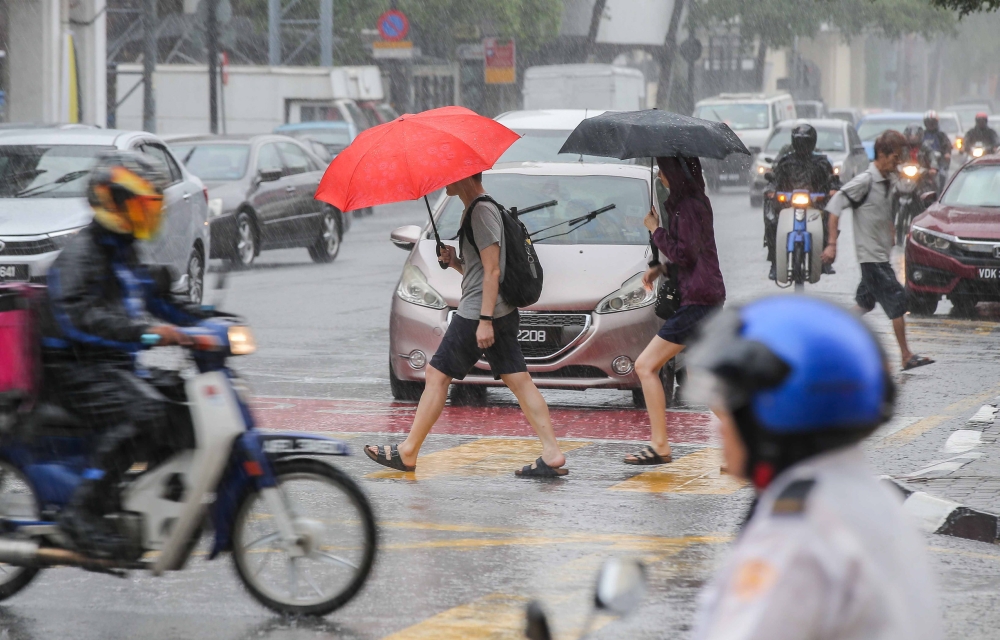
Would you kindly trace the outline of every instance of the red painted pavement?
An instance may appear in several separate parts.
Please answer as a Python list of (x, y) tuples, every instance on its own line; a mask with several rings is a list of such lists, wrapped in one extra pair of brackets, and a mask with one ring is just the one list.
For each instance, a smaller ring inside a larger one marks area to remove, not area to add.
[[(265, 429), (303, 431), (404, 433), (409, 431), (416, 405), (412, 404), (371, 401), (262, 397), (254, 400), (253, 409), (259, 427)], [(578, 409), (551, 407), (550, 412), (557, 436), (561, 438), (583, 438), (640, 441), (649, 441), (648, 416), (644, 410), (624, 409)], [(446, 406), (432, 433), (440, 434), (486, 436), (534, 436), (534, 432), (517, 406), (460, 407)], [(667, 411), (667, 423), (671, 441), (675, 443), (708, 443), (716, 439), (711, 413)]]

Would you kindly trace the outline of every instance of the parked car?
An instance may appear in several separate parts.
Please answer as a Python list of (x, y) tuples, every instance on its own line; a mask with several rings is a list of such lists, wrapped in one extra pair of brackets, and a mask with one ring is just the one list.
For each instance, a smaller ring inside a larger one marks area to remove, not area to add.
[(763, 151), (756, 156), (752, 172), (753, 176), (750, 188), (750, 206), (760, 206), (763, 201), (763, 194), (767, 181), (763, 176), (772, 169), (774, 163), (783, 147), (791, 144), (791, 130), (799, 124), (810, 124), (817, 130), (817, 141), (816, 152), (825, 154), (833, 166), (835, 174), (845, 183), (867, 168), (869, 160), (856, 131), (847, 121), (833, 119), (800, 119), (783, 123), (776, 128), (767, 142)]
[[(539, 387), (570, 389), (604, 388), (630, 390), (636, 404), (644, 401), (633, 363), (663, 323), (654, 313), (655, 293), (647, 291), (640, 282), (648, 260), (648, 235), (641, 220), (650, 207), (650, 171), (647, 167), (591, 163), (515, 163), (484, 172), (484, 187), (505, 206), (522, 208), (555, 199), (558, 204), (520, 216), (530, 232), (571, 220), (612, 203), (616, 207), (571, 230), (559, 226), (535, 237), (535, 247), (545, 271), (545, 283), (539, 302), (522, 311), (519, 339), (530, 373)], [(461, 275), (454, 270), (440, 270), (429, 226), (411, 225), (394, 230), (391, 241), (409, 251), (391, 307), (389, 369), (392, 394), (397, 399), (417, 399), (422, 389), (426, 368), (455, 312), (461, 296)], [(456, 237), (464, 207), (459, 199), (445, 196), (439, 200), (433, 212), (442, 238)], [(461, 382), (453, 393), (484, 399), (486, 386), (498, 386), (484, 360)], [(669, 365), (662, 377), (670, 399), (674, 384)]]
[(970, 314), (979, 301), (1000, 301), (1000, 155), (991, 155), (972, 161), (957, 171), (938, 200), (913, 221), (905, 251), (906, 285), (911, 311), (923, 314), (933, 314), (941, 297), (948, 297), (959, 314)]
[(383, 124), (391, 121), (399, 117), (398, 113), (388, 102), (365, 101), (357, 104), (366, 114), (369, 121), (372, 125)]
[(144, 152), (162, 161), (170, 173), (171, 183), (164, 191), (164, 218), (157, 237), (139, 245), (144, 260), (171, 267), (175, 273), (174, 289), (199, 304), (203, 295), (206, 258), (210, 249), (207, 200), (208, 194), (202, 182), (179, 162), (161, 139), (149, 133), (74, 127), (49, 129), (7, 130), (0, 133), (0, 281), (21, 281), (44, 282), (49, 267), (72, 236), (93, 219), (93, 212), (84, 195), (90, 168), (99, 152), (116, 149)]
[(354, 124), (344, 121), (318, 121), (314, 122), (281, 125), (274, 130), (275, 134), (293, 137), (308, 145), (318, 157), (328, 163), (349, 145), (357, 136), (359, 132)]
[(795, 103), (796, 114), (798, 118), (821, 119), (828, 117), (828, 114), (825, 103), (821, 100), (796, 100)]
[(843, 120), (849, 122), (853, 128), (862, 117), (862, 112), (860, 109), (852, 108), (838, 108), (829, 110), (829, 118)]
[(197, 136), (172, 140), (171, 147), (191, 172), (201, 177), (207, 187), (212, 241), (211, 258), (223, 258), (242, 268), (250, 267), (262, 250), (306, 246), (313, 261), (319, 263), (333, 262), (339, 253), (345, 227), (345, 218), (338, 210), (313, 198), (325, 167), (300, 141), (280, 135), (258, 135), (249, 137)]
[(723, 160), (703, 159), (703, 168), (707, 185), (713, 191), (722, 186), (749, 185), (752, 156), (760, 153), (775, 127), (783, 121), (797, 119), (795, 104), (789, 94), (766, 95), (762, 94), (721, 94), (715, 97), (699, 101), (695, 106), (694, 117), (727, 123), (753, 155), (731, 154)]
[(582, 109), (548, 109), (544, 110), (521, 110), (506, 112), (496, 117), (496, 121), (501, 123), (522, 136), (500, 157), (497, 164), (527, 162), (578, 162), (624, 164), (636, 164), (635, 159), (621, 160), (615, 158), (574, 154), (560, 154), (559, 150), (571, 133), (584, 119), (602, 114), (606, 110)]

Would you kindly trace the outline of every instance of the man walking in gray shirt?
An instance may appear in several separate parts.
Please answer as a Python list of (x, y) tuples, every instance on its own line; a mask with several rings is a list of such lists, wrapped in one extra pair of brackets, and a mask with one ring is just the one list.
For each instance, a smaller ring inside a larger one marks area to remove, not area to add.
[(897, 279), (889, 261), (894, 239), (890, 175), (896, 173), (906, 142), (905, 137), (897, 131), (889, 130), (878, 136), (874, 146), (876, 157), (867, 170), (857, 175), (837, 192), (828, 204), (829, 218), (829, 241), (823, 252), (823, 261), (830, 264), (835, 260), (840, 216), (846, 207), (854, 211), (854, 234), (857, 258), (860, 264), (862, 276), (856, 295), (856, 309), (863, 314), (873, 310), (876, 303), (880, 304), (891, 321), (901, 353), (903, 370), (907, 370), (933, 363), (931, 359), (912, 353), (908, 347), (905, 334), (906, 292)]
[(455, 379), (462, 380), (480, 359), (485, 357), (494, 376), (502, 380), (515, 395), (528, 421), (542, 441), (542, 454), (534, 463), (514, 472), (521, 477), (554, 477), (566, 475), (565, 458), (556, 441), (546, 402), (531, 379), (518, 341), (519, 314), (516, 308), (505, 301), (498, 290), (505, 271), (505, 258), (502, 213), (486, 196), (480, 173), (447, 186), (446, 193), (450, 196), (458, 196), (465, 206), (462, 229), (469, 228), (469, 233), (460, 232), (460, 256), (449, 245), (442, 248), (438, 260), (463, 274), (462, 294), (457, 311), (427, 369), (425, 384), (410, 432), (402, 444), (387, 446), (366, 445), (365, 452), (374, 462), (402, 471), (415, 471), (418, 452), (445, 405), (450, 384)]

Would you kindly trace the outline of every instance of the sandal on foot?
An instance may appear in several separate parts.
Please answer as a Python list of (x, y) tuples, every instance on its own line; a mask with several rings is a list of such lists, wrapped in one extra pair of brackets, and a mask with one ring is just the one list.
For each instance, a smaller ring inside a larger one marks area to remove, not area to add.
[(916, 355), (912, 355), (903, 366), (903, 370), (909, 370), (934, 363), (935, 361), (927, 357)]
[(372, 452), (371, 445), (366, 445), (363, 450), (369, 458), (379, 464), (397, 470), (407, 472), (411, 472), (415, 471), (415, 465), (411, 466), (407, 465), (403, 462), (398, 450), (397, 445), (392, 445), (388, 447), (380, 445), (376, 447), (377, 454)]
[(660, 465), (672, 462), (672, 455), (668, 454), (666, 456), (662, 456), (655, 451), (652, 446), (647, 445), (643, 450), (632, 455), (633, 459), (625, 458), (623, 463), (633, 465)]
[(568, 469), (558, 467), (554, 468), (545, 463), (540, 456), (532, 465), (525, 465), (521, 470), (515, 471), (515, 475), (519, 477), (544, 478), (552, 478), (565, 476), (569, 473)]

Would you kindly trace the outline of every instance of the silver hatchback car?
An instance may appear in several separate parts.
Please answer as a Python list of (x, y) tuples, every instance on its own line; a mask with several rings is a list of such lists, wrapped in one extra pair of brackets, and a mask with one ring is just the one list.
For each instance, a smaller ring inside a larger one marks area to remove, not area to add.
[[(523, 208), (554, 200), (557, 204), (519, 216), (533, 237), (545, 279), (540, 301), (521, 312), (519, 341), (531, 375), (539, 387), (585, 390), (592, 388), (631, 390), (636, 404), (643, 404), (640, 381), (634, 371), (634, 361), (663, 324), (654, 313), (655, 293), (646, 290), (640, 281), (649, 258), (648, 235), (641, 221), (649, 209), (651, 172), (648, 166), (568, 163), (519, 163), (502, 165), (483, 174), (485, 190), (508, 208)], [(393, 396), (398, 399), (417, 399), (421, 393), (427, 364), (440, 343), (461, 297), (461, 274), (439, 268), (430, 229), (411, 225), (394, 230), (392, 240), (397, 246), (410, 250), (391, 307), (389, 371)], [(464, 208), (458, 197), (441, 197), (434, 214), (442, 240), (454, 246)], [(469, 401), (484, 400), (486, 387), (500, 385), (490, 374), (488, 364), (483, 360), (452, 390)], [(610, 205), (615, 207), (584, 221), (580, 218)], [(664, 375), (665, 388), (673, 392), (673, 377)]]
[(78, 230), (90, 223), (94, 215), (84, 196), (89, 172), (97, 153), (113, 149), (140, 151), (160, 159), (170, 172), (171, 183), (164, 191), (163, 219), (157, 237), (141, 245), (140, 251), (147, 262), (171, 266), (177, 277), (173, 288), (198, 304), (202, 299), (206, 260), (210, 247), (210, 229), (208, 225), (207, 193), (201, 181), (176, 160), (162, 140), (148, 133), (93, 129), (54, 130), (26, 129), (0, 132), (0, 282), (15, 281), (44, 282), (48, 270), (60, 250)]

